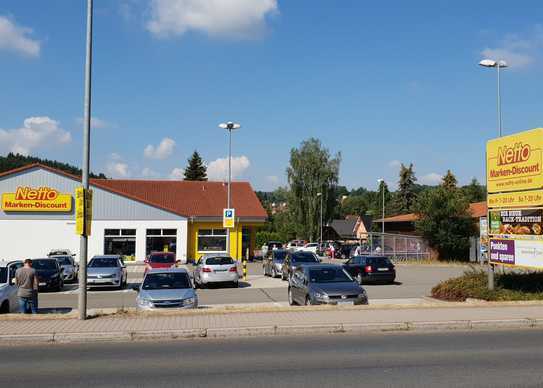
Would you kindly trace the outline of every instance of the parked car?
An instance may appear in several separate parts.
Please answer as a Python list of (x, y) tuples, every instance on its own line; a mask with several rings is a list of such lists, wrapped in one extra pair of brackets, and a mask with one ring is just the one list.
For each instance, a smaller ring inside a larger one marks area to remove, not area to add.
[(133, 289), (137, 291), (136, 304), (138, 310), (150, 310), (168, 308), (186, 309), (197, 308), (198, 304), (198, 299), (189, 275), (186, 269), (182, 268), (169, 268), (165, 269), (151, 269), (145, 275), (141, 285), (134, 286)]
[(193, 277), (196, 287), (202, 287), (214, 283), (228, 283), (235, 287), (238, 287), (239, 275), (236, 262), (229, 256), (225, 255), (210, 255), (208, 256), (203, 256), (199, 261), (193, 273)]
[(100, 256), (94, 256), (87, 265), (87, 287), (98, 287), (105, 288), (116, 287), (120, 289), (124, 288), (127, 283), (127, 270), (121, 255), (104, 255)]
[(289, 305), (311, 305), (325, 304), (344, 305), (354, 305), (367, 304), (368, 300), (366, 292), (341, 266), (337, 265), (324, 264), (316, 265), (306, 265), (304, 264), (296, 269), (293, 275), (289, 281), (288, 294)]
[(261, 253), (262, 259), (266, 258), (271, 252), (272, 251), (276, 249), (282, 249), (283, 247), (283, 243), (278, 241), (270, 241), (263, 245), (261, 249)]
[(57, 260), (54, 258), (39, 258), (37, 259), (32, 259), (32, 266), (36, 271), (38, 279), (38, 285), (40, 290), (47, 290), (60, 291), (64, 288), (63, 271)]
[(272, 251), (271, 255), (264, 259), (263, 264), (263, 268), (264, 276), (271, 276), (274, 278), (280, 276), (282, 270), (282, 266), (285, 259), (288, 253), (287, 249), (278, 249), (273, 251)]
[(388, 257), (382, 256), (354, 256), (344, 264), (345, 270), (361, 284), (364, 283), (377, 282), (392, 283), (395, 281), (396, 275), (395, 267)]
[(294, 270), (299, 266), (303, 264), (312, 264), (320, 263), (319, 259), (314, 253), (310, 252), (296, 251), (297, 252), (292, 252), (287, 255), (283, 263), (281, 273), (281, 279), (285, 280), (289, 279)]
[(67, 256), (64, 255), (60, 256), (48, 256), (57, 260), (62, 269), (63, 273), (63, 278), (64, 282), (74, 282), (78, 280), (78, 275), (79, 265), (77, 264), (72, 256)]
[(319, 243), (307, 243), (302, 247), (298, 249), (298, 251), (311, 252), (315, 254), (318, 254), (319, 247)]
[(5, 313), (16, 312), (18, 308), (17, 287), (14, 281), (16, 270), (23, 266), (23, 262), (19, 260), (12, 261), (0, 261), (0, 313)]
[(291, 240), (287, 245), (287, 249), (293, 251), (299, 250), (299, 249), (305, 245), (305, 241), (301, 240)]
[(144, 272), (145, 274), (148, 270), (155, 269), (171, 268), (175, 267), (178, 262), (174, 253), (170, 252), (153, 252), (147, 256), (148, 257), (144, 260), (145, 266)]
[(47, 255), (48, 257), (53, 256), (70, 256), (74, 257), (76, 255), (73, 253), (68, 249), (59, 248), (57, 249), (52, 249)]

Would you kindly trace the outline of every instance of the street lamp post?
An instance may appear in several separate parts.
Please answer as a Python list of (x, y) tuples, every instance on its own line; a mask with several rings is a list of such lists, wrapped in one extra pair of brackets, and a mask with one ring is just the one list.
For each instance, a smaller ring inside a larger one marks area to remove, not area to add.
[[(87, 19), (86, 42), (85, 84), (84, 109), (83, 153), (82, 170), (82, 185), (86, 193), (89, 188), (90, 147), (91, 104), (92, 44), (93, 10), (93, 0), (87, 0)], [(79, 320), (85, 320), (87, 316), (87, 270), (88, 238), (85, 232), (83, 233), (80, 238), (79, 279), (78, 312), (79, 311)]]
[[(232, 140), (232, 130), (238, 129), (242, 126), (240, 124), (229, 121), (230, 122), (219, 124), (219, 127), (228, 131), (229, 139), (228, 164), (228, 172), (227, 195), (227, 208), (230, 209), (231, 207), (231, 162)], [(226, 249), (228, 255), (230, 255), (230, 228), (227, 228), (227, 232)]]
[[(500, 60), (485, 59), (480, 61), (479, 65), (488, 68), (497, 68), (497, 110), (498, 134), (500, 138), (502, 135), (502, 127), (501, 92), (501, 82), (500, 77), (501, 69), (508, 67), (506, 61)], [(489, 260), (488, 265), (488, 290), (494, 290), (495, 286), (495, 272), (494, 267)]]
[(385, 224), (385, 220), (384, 222), (385, 216), (385, 196), (384, 183), (384, 179), (380, 178), (382, 179), (378, 179), (378, 182), (381, 187), (382, 197), (382, 221), (381, 219), (382, 233), (381, 239), (382, 245), (382, 252), (384, 255), (384, 242)]
[(320, 197), (320, 244), (322, 244), (323, 240), (323, 197), (322, 192), (318, 192), (320, 193), (317, 193), (317, 197)]

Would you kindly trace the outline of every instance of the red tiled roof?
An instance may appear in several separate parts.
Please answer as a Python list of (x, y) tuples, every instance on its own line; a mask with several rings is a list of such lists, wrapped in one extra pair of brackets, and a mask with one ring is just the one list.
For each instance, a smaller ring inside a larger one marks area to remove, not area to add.
[[(471, 203), (469, 206), (469, 210), (473, 218), (477, 218), (482, 217), (487, 215), (487, 204), (485, 200), (481, 202)], [(408, 213), (410, 214), (405, 214), (388, 217), (384, 219), (384, 223), (391, 222), (414, 222), (418, 220), (418, 216), (413, 213)], [(377, 223), (382, 222), (382, 219), (374, 220)]]
[[(222, 217), (222, 213), (227, 203), (227, 185), (222, 182), (196, 181), (148, 180), (91, 179), (90, 184), (95, 186), (131, 199), (187, 217)], [(232, 207), (236, 209), (236, 217), (267, 218), (267, 214), (251, 186), (248, 182), (232, 182)], [(40, 164), (30, 164), (19, 168), (0, 173), (0, 177), (3, 177), (35, 168), (40, 168), (78, 181), (82, 178), (54, 168)]]

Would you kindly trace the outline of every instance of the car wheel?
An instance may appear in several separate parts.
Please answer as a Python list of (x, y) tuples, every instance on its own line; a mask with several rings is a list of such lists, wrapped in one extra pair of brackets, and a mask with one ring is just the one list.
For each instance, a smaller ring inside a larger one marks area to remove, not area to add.
[(272, 271), (272, 277), (275, 278), (277, 277), (277, 272), (275, 268), (273, 268)]
[(311, 305), (311, 301), (309, 297), (309, 295), (307, 295), (305, 299), (305, 305), (307, 306)]
[(288, 301), (290, 306), (294, 306), (296, 304), (293, 298), (292, 292), (290, 287), (289, 286), (288, 293)]
[(6, 314), (10, 313), (10, 310), (9, 301), (5, 300), (0, 307), (0, 314)]
[(239, 287), (239, 283), (238, 281), (234, 281), (233, 283), (232, 281), (232, 286), (233, 288), (237, 288)]

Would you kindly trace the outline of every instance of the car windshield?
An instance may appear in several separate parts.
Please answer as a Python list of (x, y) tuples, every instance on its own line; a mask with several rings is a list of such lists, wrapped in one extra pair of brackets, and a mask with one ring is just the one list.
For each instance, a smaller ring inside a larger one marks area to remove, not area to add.
[(234, 264), (233, 259), (229, 257), (209, 257), (211, 258), (207, 258), (205, 262), (205, 265), (227, 265)]
[(341, 268), (321, 268), (317, 269), (311, 269), (309, 273), (310, 283), (326, 283), (349, 282), (353, 282), (353, 279)]
[(286, 251), (277, 251), (273, 253), (273, 257), (274, 261), (283, 262), (285, 258), (287, 253)]
[(33, 260), (32, 263), (32, 267), (37, 270), (53, 270), (57, 268), (56, 264), (56, 260), (52, 259), (51, 260), (47, 259), (43, 259), (38, 260)]
[(175, 256), (173, 255), (156, 254), (154, 255), (150, 255), (149, 260), (152, 263), (174, 263), (175, 261)]
[(63, 257), (55, 257), (59, 264), (62, 265), (70, 265), (72, 264), (70, 258), (66, 256), (61, 256)]
[(268, 248), (271, 249), (279, 249), (283, 247), (283, 244), (279, 242), (272, 242), (268, 243)]
[(142, 285), (142, 289), (147, 290), (176, 289), (183, 289), (192, 288), (188, 275), (185, 273), (178, 272), (176, 273), (151, 273), (147, 274)]
[(7, 283), (7, 268), (5, 267), (0, 267), (0, 283)]
[(114, 258), (93, 258), (89, 263), (88, 267), (100, 268), (113, 267), (118, 267), (118, 259)]
[(386, 257), (371, 257), (366, 259), (367, 264), (372, 266), (379, 267), (388, 267), (392, 265), (392, 262)]
[(317, 258), (311, 253), (299, 253), (292, 256), (292, 261), (296, 263), (308, 263), (319, 262)]

